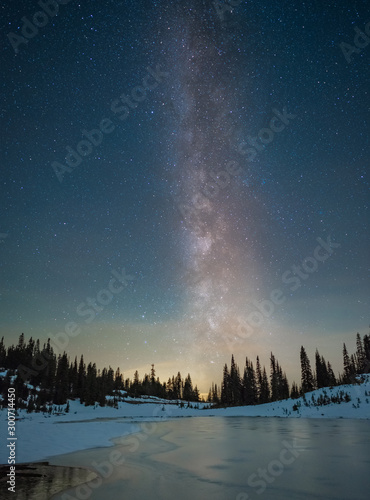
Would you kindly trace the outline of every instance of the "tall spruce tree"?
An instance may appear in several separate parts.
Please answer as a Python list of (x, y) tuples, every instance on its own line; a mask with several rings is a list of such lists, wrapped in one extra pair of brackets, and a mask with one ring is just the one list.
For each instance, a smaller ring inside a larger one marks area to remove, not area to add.
[(263, 367), (262, 380), (260, 392), (260, 397), (259, 402), (262, 403), (266, 403), (270, 401), (270, 388), (267, 373), (265, 367)]
[(303, 393), (309, 392), (314, 390), (315, 386), (314, 380), (309, 359), (303, 346), (301, 346), (300, 356), (301, 366), (301, 387)]
[(114, 371), (110, 365), (107, 371), (107, 395), (113, 395), (114, 387)]
[(276, 361), (275, 357), (271, 351), (270, 358), (270, 375), (271, 397), (271, 401), (275, 401), (279, 399), (278, 382), (278, 374), (276, 365)]
[(353, 361), (351, 361), (345, 342), (343, 345), (343, 362), (344, 370), (343, 379), (343, 383), (348, 384), (353, 383), (355, 372), (355, 367)]
[(219, 404), (220, 402), (220, 392), (217, 383), (215, 383), (213, 389), (212, 396), (212, 400), (215, 404)]
[(338, 384), (333, 370), (331, 365), (330, 362), (327, 362), (327, 369), (329, 386), (332, 387)]
[(69, 388), (70, 396), (73, 397), (78, 397), (78, 369), (77, 356), (76, 356), (73, 364), (71, 363), (69, 371), (69, 383), (70, 387)]
[(241, 383), (239, 371), (238, 367), (235, 362), (233, 354), (231, 359), (230, 374), (229, 380), (230, 388), (230, 395), (231, 399), (230, 404), (237, 405), (241, 403)]
[(0, 342), (0, 369), (5, 368), (6, 368), (5, 364), (6, 360), (6, 351), (4, 343), (4, 338), (3, 336)]
[(257, 394), (258, 402), (261, 402), (261, 396), (262, 376), (262, 372), (260, 363), (259, 356), (257, 356), (256, 361), (256, 376)]
[(290, 396), (293, 399), (298, 399), (300, 396), (300, 391), (296, 382), (293, 382), (292, 385)]
[(361, 337), (359, 333), (357, 333), (356, 338), (356, 353), (357, 361), (356, 372), (359, 374), (364, 372), (365, 371), (366, 361), (366, 356), (363, 344)]
[(183, 394), (183, 382), (180, 371), (174, 379), (173, 387), (175, 400), (176, 399), (181, 399)]
[(242, 382), (242, 396), (241, 400), (242, 404), (247, 405), (252, 405), (256, 404), (258, 400), (257, 385), (255, 372), (253, 367), (253, 363), (246, 357), (246, 364), (244, 370), (243, 378), (241, 382)]
[(123, 376), (120, 371), (120, 368), (118, 367), (115, 373), (114, 382), (114, 390), (116, 391), (123, 390), (124, 388)]
[[(97, 377), (97, 371), (96, 364), (90, 362), (87, 367), (86, 380), (84, 392), (84, 398), (85, 406), (92, 405), (98, 401), (99, 397)], [(101, 403), (101, 401), (98, 402)]]
[(189, 373), (185, 379), (183, 393), (183, 399), (188, 401), (192, 401), (194, 398), (194, 391), (190, 375)]
[(365, 355), (365, 366), (364, 373), (369, 373), (370, 371), (370, 335), (365, 335), (363, 339), (363, 343)]
[(81, 402), (85, 401), (84, 400), (84, 392), (86, 380), (86, 367), (84, 361), (83, 355), (81, 355), (79, 363), (78, 371), (77, 384), (77, 397), (79, 397)]
[(282, 370), (280, 366), (279, 368), (279, 399), (288, 399), (290, 396), (290, 389), (287, 377), (285, 372), (282, 372)]
[(61, 405), (65, 404), (69, 395), (69, 361), (66, 352), (64, 352), (63, 355), (59, 355), (58, 359), (57, 370), (56, 374), (57, 384), (55, 385), (54, 400), (53, 399), (54, 404)]
[(317, 388), (327, 387), (330, 385), (329, 376), (327, 368), (326, 362), (323, 356), (320, 356), (318, 349), (316, 349), (315, 356), (316, 379)]
[(221, 404), (223, 405), (227, 405), (231, 404), (232, 397), (231, 396), (231, 392), (230, 377), (228, 369), (226, 362), (223, 369), (223, 376), (221, 388)]
[(45, 360), (42, 365), (43, 369), (40, 370), (36, 376), (36, 385), (39, 385), (43, 389), (48, 390), (50, 394), (53, 394), (56, 383), (56, 379), (57, 359), (50, 344), (50, 337), (47, 341), (46, 345), (44, 344), (42, 350), (40, 354), (40, 359)]

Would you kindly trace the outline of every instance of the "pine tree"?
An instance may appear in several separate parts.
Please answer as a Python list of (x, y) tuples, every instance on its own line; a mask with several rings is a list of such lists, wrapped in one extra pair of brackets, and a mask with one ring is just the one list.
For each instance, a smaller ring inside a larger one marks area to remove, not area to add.
[(23, 351), (25, 348), (25, 338), (24, 333), (20, 333), (22, 334), (19, 337), (19, 339), (17, 347), (19, 351)]
[(232, 399), (231, 395), (230, 376), (228, 370), (227, 364), (224, 365), (223, 373), (223, 377), (221, 389), (221, 404), (226, 405), (232, 404), (231, 403)]
[(182, 378), (180, 373), (179, 371), (175, 379), (174, 377), (173, 386), (174, 398), (177, 399), (182, 399), (183, 385), (183, 383)]
[(262, 378), (262, 373), (259, 358), (259, 356), (257, 356), (256, 361), (256, 378), (257, 392), (258, 402), (261, 402), (261, 398)]
[(44, 345), (41, 353), (41, 357), (47, 360), (47, 364), (46, 369), (42, 370), (41, 374), (45, 377), (46, 381), (46, 387), (48, 387), (51, 392), (53, 392), (57, 381), (56, 378), (57, 362), (57, 358), (55, 354), (51, 345), (51, 339), (48, 337), (46, 346)]
[(260, 396), (260, 403), (266, 403), (270, 401), (270, 389), (267, 375), (265, 367), (263, 369)]
[(230, 404), (237, 405), (241, 403), (241, 383), (239, 371), (234, 359), (233, 354), (231, 359), (230, 374), (229, 380), (230, 388), (230, 395), (231, 399)]
[(337, 385), (337, 381), (333, 370), (331, 365), (329, 361), (327, 364), (328, 381), (329, 383), (327, 384), (331, 387), (333, 387)]
[(301, 346), (300, 356), (301, 364), (301, 372), (302, 392), (304, 393), (312, 391), (315, 388), (314, 381), (309, 359), (303, 346)]
[(320, 356), (318, 349), (316, 349), (315, 356), (316, 378), (317, 388), (328, 387), (330, 384), (328, 372), (326, 362), (323, 356)]
[(357, 358), (357, 354), (351, 354), (350, 359), (351, 368), (352, 374), (351, 379), (351, 383), (356, 383), (356, 378), (355, 376), (357, 372), (358, 361)]
[(211, 386), (209, 390), (208, 397), (208, 402), (213, 403), (215, 403), (214, 398), (214, 391), (215, 391), (214, 387), (214, 383), (212, 381)]
[(213, 387), (212, 395), (212, 399), (213, 403), (218, 404), (220, 403), (221, 396), (220, 393), (217, 383), (215, 383)]
[(17, 362), (17, 366), (22, 365), (26, 366), (29, 364), (29, 360), (27, 358), (25, 339), (24, 333), (22, 333), (19, 337), (18, 343), (16, 347), (14, 352)]
[(73, 364), (71, 364), (69, 373), (70, 393), (71, 397), (78, 397), (78, 369), (77, 356), (76, 356)]
[(348, 384), (352, 383), (355, 372), (355, 370), (353, 365), (348, 354), (347, 348), (345, 342), (343, 345), (343, 360), (344, 370), (343, 379), (343, 383)]
[(106, 368), (104, 367), (102, 371), (98, 376), (97, 381), (97, 393), (96, 400), (99, 404), (101, 406), (105, 406), (106, 400), (106, 396), (108, 393), (108, 383), (107, 385), (108, 378), (108, 372)]
[(34, 353), (35, 346), (35, 342), (31, 336), (30, 338), (25, 349), (25, 365), (27, 366), (31, 366), (32, 364)]
[(6, 360), (6, 351), (4, 343), (4, 338), (3, 336), (0, 342), (0, 369), (5, 368), (6, 368), (5, 364)]
[(357, 349), (356, 353), (357, 357), (357, 361), (356, 372), (359, 374), (363, 373), (365, 369), (366, 363), (366, 356), (364, 348), (361, 337), (359, 333), (357, 333), (356, 338), (356, 347)]
[(77, 397), (79, 397), (81, 402), (83, 402), (86, 379), (86, 367), (84, 361), (83, 355), (81, 355), (78, 369), (77, 388)]
[[(27, 356), (30, 356), (30, 360), (27, 365), (32, 367), (35, 363), (37, 364), (36, 360), (40, 360), (40, 342), (38, 338), (35, 343), (34, 341), (33, 344), (33, 349), (31, 354), (31, 348), (30, 341), (27, 347), (28, 352)], [(34, 386), (41, 385), (42, 385), (42, 374), (39, 373), (39, 370), (37, 370), (37, 373), (32, 373), (30, 376), (30, 384)], [(47, 360), (48, 364), (49, 360)]]
[(184, 384), (183, 395), (183, 399), (187, 401), (191, 401), (194, 400), (194, 390), (193, 388), (191, 379), (190, 374), (188, 374), (185, 380)]
[(173, 384), (171, 378), (169, 378), (166, 385), (167, 394), (167, 398), (171, 400), (174, 399), (173, 390)]
[(97, 400), (99, 395), (98, 392), (97, 373), (96, 364), (90, 362), (87, 367), (86, 380), (84, 394), (84, 398), (85, 406), (94, 405)]
[(363, 343), (365, 356), (365, 368), (364, 373), (369, 373), (370, 371), (370, 335), (365, 335), (363, 339)]
[(58, 382), (55, 386), (54, 396), (53, 400), (54, 404), (61, 405), (66, 403), (69, 395), (69, 360), (66, 353), (64, 351), (63, 355), (59, 355), (58, 360), (57, 367), (56, 378)]
[(288, 399), (290, 396), (290, 390), (288, 380), (285, 372), (283, 373), (282, 373), (280, 368), (280, 374), (279, 391), (280, 399)]
[(114, 382), (114, 388), (116, 391), (121, 390), (123, 390), (124, 387), (123, 376), (120, 372), (120, 368), (118, 367), (115, 373)]
[(270, 358), (270, 373), (271, 395), (271, 401), (275, 401), (279, 399), (278, 388), (278, 376), (276, 366), (276, 361), (274, 356), (272, 352), (271, 351)]
[(131, 382), (130, 390), (130, 394), (134, 397), (139, 397), (141, 394), (141, 386), (139, 376), (137, 369), (134, 374), (134, 378), (132, 384)]
[(293, 399), (298, 399), (300, 396), (300, 391), (297, 384), (294, 382), (293, 382), (291, 391), (290, 396)]
[(150, 382), (153, 387), (155, 384), (155, 368), (153, 363), (151, 366)]
[(200, 395), (199, 391), (197, 387), (197, 384), (194, 388), (193, 393), (193, 399), (191, 399), (195, 402), (199, 402), (200, 400)]
[(113, 395), (114, 387), (114, 371), (110, 365), (107, 371), (107, 383), (106, 381), (107, 386), (107, 390), (106, 394), (109, 395)]
[(40, 351), (40, 341), (41, 340), (37, 339), (35, 344), (33, 356), (35, 357), (39, 355)]
[(252, 362), (246, 357), (246, 364), (244, 369), (244, 373), (242, 381), (242, 404), (248, 405), (252, 405), (256, 404), (258, 399), (256, 378)]
[(167, 392), (167, 386), (165, 382), (164, 381), (161, 385), (161, 396), (162, 398), (166, 398), (168, 397)]

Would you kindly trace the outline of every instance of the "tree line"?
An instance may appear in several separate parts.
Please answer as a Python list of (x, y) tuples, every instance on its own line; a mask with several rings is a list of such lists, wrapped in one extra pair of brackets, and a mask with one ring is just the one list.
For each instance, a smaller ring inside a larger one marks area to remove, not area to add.
[[(19, 336), (18, 345), (12, 345), (6, 349), (3, 337), (0, 343), (0, 368), (7, 372), (5, 377), (0, 377), (0, 390), (3, 400), (6, 400), (8, 387), (13, 386), (16, 390), (18, 408), (27, 408), (31, 411), (46, 411), (49, 404), (60, 405), (66, 404), (68, 399), (78, 399), (87, 406), (96, 404), (117, 406), (118, 401), (128, 397), (137, 398), (144, 395), (157, 397), (170, 400), (182, 400), (190, 402), (200, 402), (198, 387), (193, 385), (190, 374), (184, 379), (179, 372), (163, 383), (156, 377), (154, 364), (151, 367), (150, 374), (145, 374), (142, 380), (136, 370), (133, 379), (125, 378), (118, 367), (115, 372), (110, 366), (99, 371), (95, 363), (85, 363), (83, 354), (78, 361), (76, 356), (72, 363), (66, 352), (57, 356), (50, 344), (50, 338), (41, 348), (39, 339), (35, 340), (31, 337), (26, 343), (24, 333)], [(37, 360), (43, 360), (43, 363), (38, 370)]]
[(213, 383), (208, 394), (208, 401), (220, 406), (255, 405), (291, 398), (295, 399), (313, 390), (325, 387), (331, 387), (344, 384), (357, 383), (357, 375), (370, 372), (370, 335), (364, 335), (363, 340), (358, 332), (356, 338), (356, 352), (349, 356), (346, 344), (343, 344), (343, 371), (336, 378), (331, 363), (326, 361), (316, 348), (315, 355), (315, 369), (311, 368), (311, 363), (303, 345), (300, 351), (301, 379), (300, 387), (295, 381), (290, 387), (285, 373), (272, 352), (270, 356), (270, 369), (268, 377), (265, 366), (262, 367), (257, 355), (255, 367), (253, 363), (247, 356), (242, 374), (232, 354), (230, 368), (224, 364), (221, 387)]
[[(133, 379), (125, 378), (118, 367), (115, 371), (110, 367), (100, 370), (91, 362), (86, 365), (83, 355), (72, 362), (66, 352), (57, 356), (50, 344), (50, 338), (41, 348), (40, 341), (30, 338), (27, 343), (22, 332), (17, 344), (6, 348), (3, 337), (0, 342), (0, 369), (7, 372), (0, 379), (0, 390), (3, 400), (6, 400), (8, 388), (12, 385), (16, 390), (18, 408), (26, 408), (30, 411), (46, 411), (49, 405), (65, 405), (69, 399), (78, 399), (87, 406), (96, 404), (117, 406), (118, 401), (128, 397), (137, 398), (145, 395), (170, 400), (200, 402), (198, 387), (193, 385), (190, 373), (184, 379), (179, 372), (166, 382), (161, 382), (156, 376), (154, 364), (149, 372), (141, 380), (136, 370)], [(207, 400), (217, 406), (256, 405), (291, 398), (295, 399), (315, 389), (357, 382), (357, 375), (370, 372), (370, 335), (365, 335), (362, 339), (359, 332), (356, 337), (356, 352), (350, 355), (345, 344), (343, 346), (343, 372), (336, 377), (330, 364), (316, 349), (315, 358), (315, 368), (311, 369), (311, 363), (304, 347), (300, 349), (301, 381), (299, 386), (294, 381), (290, 387), (286, 374), (275, 357), (271, 352), (269, 375), (257, 356), (255, 366), (247, 356), (242, 374), (232, 354), (230, 368), (224, 364), (221, 386), (212, 383)]]

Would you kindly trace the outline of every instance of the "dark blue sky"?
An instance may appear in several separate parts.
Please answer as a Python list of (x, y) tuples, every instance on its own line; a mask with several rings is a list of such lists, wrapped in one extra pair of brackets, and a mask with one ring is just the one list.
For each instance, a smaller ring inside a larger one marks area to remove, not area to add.
[[(259, 354), (266, 365), (271, 348), (291, 378), (298, 378), (300, 344), (304, 344), (312, 357), (316, 346), (340, 371), (341, 343), (350, 343), (357, 331), (368, 334), (369, 314), (368, 256), (369, 252), (369, 100), (370, 16), (367, 2), (241, 2), (231, 10), (211, 1), (172, 2), (112, 1), (79, 3), (73, 0), (59, 7), (58, 15), (51, 18), (55, 4), (47, 1), (43, 10), (36, 2), (4, 2), (1, 8), (2, 53), (1, 170), (2, 201), (1, 240), (1, 333), (8, 344), (16, 341), (20, 333), (44, 339), (58, 335), (70, 355), (83, 354), (100, 366), (119, 366), (128, 377), (138, 368), (141, 375), (154, 363), (161, 378), (187, 370), (206, 392), (210, 380), (220, 378), (222, 365), (234, 351), (239, 361)], [(72, 150), (81, 156), (79, 165), (71, 169), (64, 157)], [(111, 282), (124, 269), (129, 280)], [(39, 23), (37, 30), (27, 22)]]

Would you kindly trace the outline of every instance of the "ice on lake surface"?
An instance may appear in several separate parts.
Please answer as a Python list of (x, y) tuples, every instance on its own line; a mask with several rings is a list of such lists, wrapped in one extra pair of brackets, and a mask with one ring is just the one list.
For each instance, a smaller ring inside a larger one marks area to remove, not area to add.
[[(147, 499), (156, 500), (250, 500), (261, 498), (272, 500), (368, 500), (370, 488), (370, 428), (368, 420), (328, 420), (230, 417), (204, 417), (179, 419), (164, 422), (144, 423), (140, 433), (115, 440), (115, 447), (88, 450), (51, 459), (52, 464), (86, 466), (102, 474), (101, 485), (96, 480), (77, 489), (68, 490), (69, 498), (90, 498), (94, 500), (124, 499), (135, 500)], [(61, 494), (54, 498), (60, 500), (64, 499)]]

